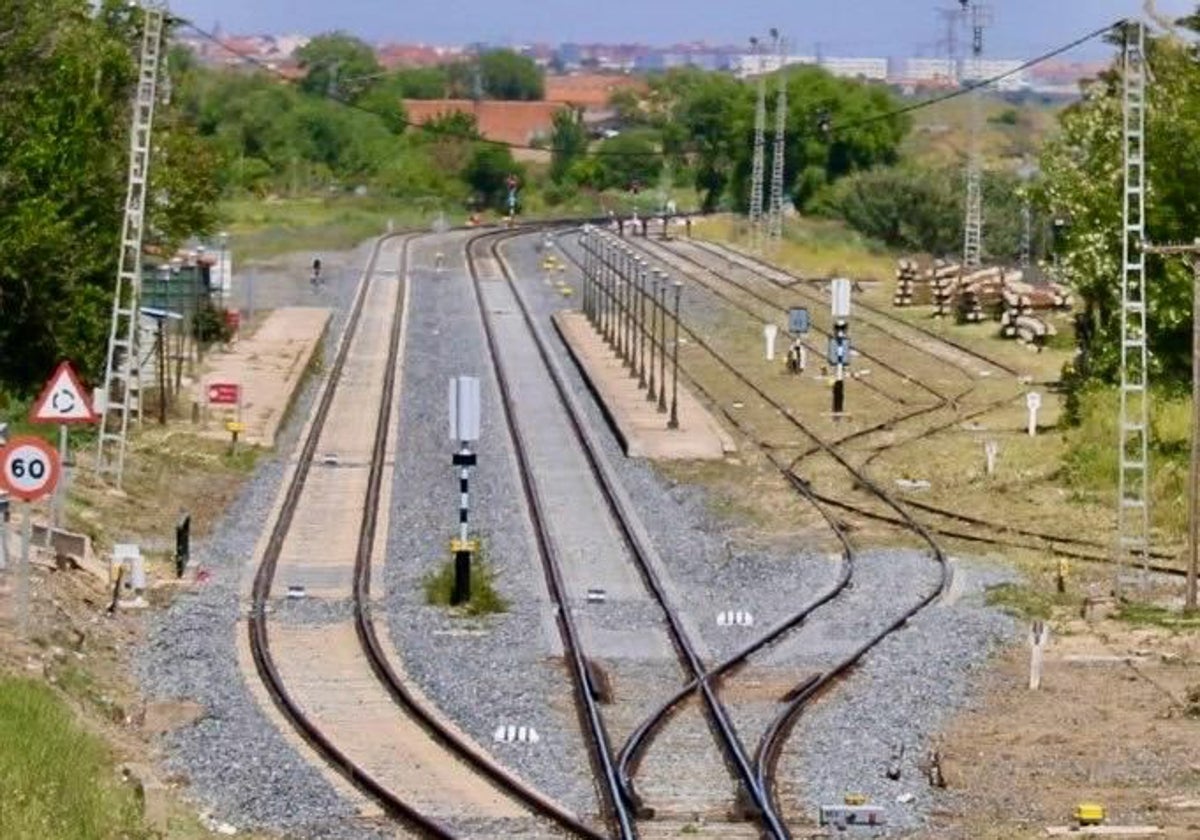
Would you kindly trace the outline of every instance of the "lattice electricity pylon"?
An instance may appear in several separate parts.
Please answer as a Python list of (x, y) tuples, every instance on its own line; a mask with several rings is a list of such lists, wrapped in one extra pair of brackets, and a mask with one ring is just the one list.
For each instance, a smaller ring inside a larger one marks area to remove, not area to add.
[(1146, 72), (1143, 24), (1139, 20), (1126, 25), (1124, 33), (1123, 68), (1123, 148), (1124, 170), (1122, 240), (1120, 421), (1117, 566), (1114, 589), (1121, 594), (1123, 573), (1129, 562), (1139, 558), (1145, 574), (1150, 546), (1148, 488), (1150, 478), (1148, 454), (1148, 407), (1147, 302), (1145, 276), (1145, 147)]
[(785, 139), (787, 115), (787, 76), (784, 69), (786, 42), (780, 38), (776, 30), (771, 30), (779, 65), (779, 85), (776, 106), (775, 132), (773, 151), (771, 189), (767, 228), (768, 244), (773, 247), (778, 245), (782, 238), (783, 196), (785, 153)]
[(756, 37), (750, 39), (754, 49), (755, 62), (758, 76), (753, 149), (749, 217), (752, 248), (756, 251), (761, 250), (763, 234), (764, 172), (766, 107), (765, 102), (766, 90), (765, 69), (763, 64), (761, 47)]
[(122, 483), (130, 414), (139, 409), (141, 396), (139, 363), (137, 349), (143, 242), (152, 131), (166, 12), (161, 7), (149, 5), (143, 8), (144, 20), (140, 60), (132, 114), (128, 184), (107, 353), (101, 426), (98, 441), (97, 471), (103, 475), (111, 475), (117, 488)]
[[(982, 124), (982, 87), (972, 91), (969, 113), (969, 147), (967, 167), (963, 262), (967, 268), (976, 268), (981, 264), (983, 225), (982, 192), (982, 153), (981, 146)], [(982, 62), (984, 28), (991, 23), (991, 9), (978, 3), (971, 3), (970, 8), (972, 32), (972, 57), (971, 84), (978, 86), (983, 79)]]

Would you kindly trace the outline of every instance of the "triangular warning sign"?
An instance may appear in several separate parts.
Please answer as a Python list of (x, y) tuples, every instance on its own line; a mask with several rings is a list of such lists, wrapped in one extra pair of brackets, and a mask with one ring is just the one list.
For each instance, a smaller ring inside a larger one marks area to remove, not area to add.
[(30, 418), (31, 422), (59, 423), (92, 423), (98, 419), (79, 379), (69, 362), (62, 361), (43, 389), (31, 411)]

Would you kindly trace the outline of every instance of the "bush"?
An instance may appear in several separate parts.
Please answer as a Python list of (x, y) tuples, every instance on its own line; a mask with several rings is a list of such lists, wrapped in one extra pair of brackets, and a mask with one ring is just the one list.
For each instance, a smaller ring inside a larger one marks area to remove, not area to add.
[(204, 345), (209, 345), (215, 343), (225, 343), (232, 339), (232, 331), (226, 318), (227, 310), (218, 308), (208, 304), (199, 308), (193, 317), (192, 326), (194, 339)]
[[(496, 589), (494, 583), (495, 575), (486, 558), (485, 546), (481, 543), (480, 548), (472, 558), (469, 594), (469, 600), (458, 608), (470, 616), (506, 612), (509, 604)], [(451, 558), (436, 570), (427, 574), (423, 582), (427, 604), (450, 607), (454, 588), (455, 572), (455, 558)]]

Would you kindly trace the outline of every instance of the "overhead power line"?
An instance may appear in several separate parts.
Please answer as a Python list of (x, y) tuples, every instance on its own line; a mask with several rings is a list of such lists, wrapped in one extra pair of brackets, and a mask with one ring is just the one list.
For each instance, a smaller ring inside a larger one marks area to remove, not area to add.
[[(929, 108), (987, 87), (1068, 52), (1125, 25), (1128, 20), (1123, 19), (1093, 30), (1071, 41), (1037, 56), (1003, 73), (964, 86), (952, 92), (839, 125), (825, 117), (822, 121), (823, 132), (830, 136), (847, 133), (859, 128)], [(186, 18), (172, 16), (172, 20), (234, 56), (293, 86), (299, 83), (255, 55), (239, 50)], [(466, 140), (514, 150), (551, 152), (558, 151), (552, 147), (541, 147), (467, 135), (427, 123), (420, 123), (404, 118), (399, 121), (404, 127), (451, 139)], [(628, 151), (599, 149), (586, 151), (580, 156), (599, 157), (665, 158), (672, 156), (664, 151)], [(329, 100), (356, 111), (378, 117), (396, 118), (397, 114), (385, 114), (375, 109), (367, 108), (333, 93), (309, 92), (310, 96)], [(686, 148), (680, 151), (686, 154), (697, 150)]]

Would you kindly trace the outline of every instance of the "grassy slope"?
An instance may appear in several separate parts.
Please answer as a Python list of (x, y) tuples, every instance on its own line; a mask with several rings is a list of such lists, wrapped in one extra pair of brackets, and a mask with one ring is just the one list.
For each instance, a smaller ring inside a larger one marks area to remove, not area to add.
[(47, 840), (51, 838), (138, 838), (147, 836), (139, 826), (133, 791), (121, 786), (111, 768), (111, 757), (102, 740), (80, 729), (66, 705), (50, 687), (28, 679), (0, 678), (0, 786), (5, 792), (0, 798), (0, 835), (9, 840)]

